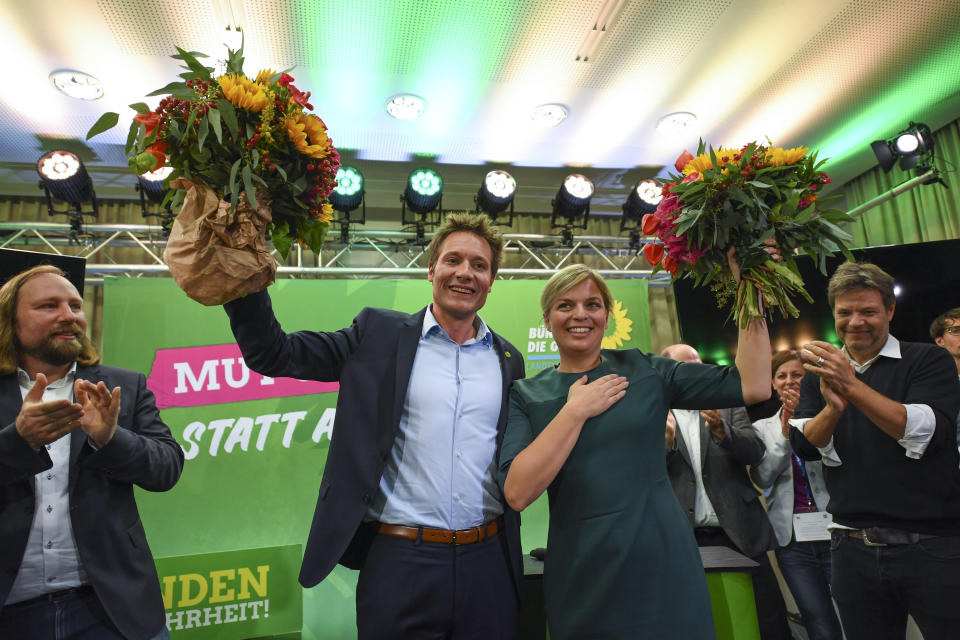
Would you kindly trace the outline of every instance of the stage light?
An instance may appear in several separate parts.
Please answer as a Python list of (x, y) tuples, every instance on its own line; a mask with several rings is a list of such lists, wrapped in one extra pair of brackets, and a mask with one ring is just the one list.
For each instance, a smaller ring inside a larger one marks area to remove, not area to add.
[(363, 202), (365, 193), (363, 175), (354, 167), (345, 165), (339, 168), (336, 175), (337, 185), (328, 197), (332, 206), (336, 211), (348, 214), (359, 207)]
[[(98, 207), (92, 181), (79, 157), (74, 153), (63, 150), (53, 150), (40, 157), (37, 163), (37, 170), (41, 179), (38, 185), (44, 191), (47, 203), (48, 215), (66, 215), (70, 217), (71, 237), (77, 240), (83, 229), (83, 216), (88, 215), (94, 217), (98, 216)], [(53, 198), (66, 202), (73, 208), (69, 211), (58, 211), (54, 209)], [(82, 203), (91, 203), (91, 210), (83, 211)]]
[(870, 143), (883, 171), (889, 172), (899, 159), (900, 168), (904, 170), (917, 166), (920, 173), (924, 172), (932, 168), (934, 142), (932, 133), (927, 125), (911, 122), (907, 128), (889, 140), (878, 140)]
[(172, 172), (173, 168), (169, 166), (165, 166), (155, 170), (139, 175), (137, 189), (139, 192), (153, 203), (158, 204), (162, 203), (166, 195), (170, 191), (169, 186), (165, 187), (164, 182)]
[(581, 174), (569, 174), (561, 184), (556, 196), (551, 202), (552, 208), (551, 227), (563, 227), (563, 245), (568, 246), (572, 245), (572, 229), (577, 228), (587, 229), (589, 214), (589, 205), (594, 192), (594, 184), (590, 179)]
[(509, 173), (499, 170), (495, 170), (487, 173), (479, 189), (475, 200), (477, 212), (483, 211), (497, 224), (498, 216), (509, 207), (509, 215), (506, 222), (499, 222), (508, 226), (512, 225), (514, 207), (513, 203), (517, 185), (515, 180)]
[[(356, 167), (345, 165), (339, 168), (336, 175), (337, 185), (328, 198), (334, 210), (338, 211), (341, 215), (335, 222), (340, 223), (340, 239), (343, 244), (349, 243), (349, 227), (351, 223), (361, 224), (365, 225), (365, 192), (363, 175)], [(362, 206), (360, 218), (351, 218), (351, 212)]]
[(430, 212), (438, 208), (442, 200), (443, 181), (441, 177), (436, 171), (426, 168), (418, 168), (410, 173), (404, 195), (404, 200), (407, 206), (414, 212), (422, 215)]
[(649, 179), (638, 182), (631, 190), (626, 201), (622, 206), (623, 220), (620, 228), (624, 230), (623, 221), (629, 221), (639, 224), (645, 214), (655, 212), (662, 198), (662, 188), (656, 181)]

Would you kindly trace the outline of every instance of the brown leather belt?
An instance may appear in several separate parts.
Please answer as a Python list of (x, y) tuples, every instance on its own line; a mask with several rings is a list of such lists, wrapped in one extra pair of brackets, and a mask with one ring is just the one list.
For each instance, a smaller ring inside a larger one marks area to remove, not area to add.
[(837, 530), (839, 533), (861, 541), (868, 546), (880, 546), (914, 544), (922, 540), (938, 537), (930, 534), (922, 534), (881, 527), (871, 527), (866, 529), (854, 530)]
[(388, 524), (382, 523), (376, 523), (376, 531), (380, 534), (393, 536), (413, 540), (421, 540), (425, 542), (460, 545), (473, 544), (497, 535), (503, 527), (503, 516), (499, 517), (489, 523), (468, 529), (458, 530), (449, 530)]

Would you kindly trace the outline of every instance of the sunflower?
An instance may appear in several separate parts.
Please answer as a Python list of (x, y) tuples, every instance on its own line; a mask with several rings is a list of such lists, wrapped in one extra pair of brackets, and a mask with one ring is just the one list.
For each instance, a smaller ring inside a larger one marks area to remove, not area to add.
[(269, 97), (262, 87), (241, 75), (230, 74), (221, 76), (217, 79), (225, 98), (235, 106), (255, 112), (261, 111), (269, 102)]
[(308, 157), (318, 159), (326, 157), (329, 153), (331, 146), (324, 124), (318, 117), (300, 112), (285, 117), (284, 123), (288, 136), (300, 153)]
[(268, 68), (260, 71), (256, 77), (255, 82), (261, 84), (265, 84), (269, 83), (271, 77), (277, 73), (271, 69)]
[[(703, 153), (691, 160), (683, 167), (682, 172), (685, 177), (695, 172), (702, 174), (704, 170), (714, 168), (709, 153)], [(713, 151), (720, 165), (731, 163), (735, 163), (734, 154), (740, 155), (737, 150), (720, 148)]]
[(316, 220), (321, 223), (330, 223), (333, 218), (333, 209), (332, 205), (328, 203), (324, 203), (321, 210), (317, 214)]
[(620, 300), (615, 300), (611, 312), (614, 322), (614, 330), (612, 334), (602, 339), (601, 347), (605, 349), (619, 348), (625, 342), (630, 339), (632, 328), (632, 321), (627, 316), (627, 310), (623, 308)]
[(776, 148), (768, 151), (766, 155), (766, 162), (773, 166), (784, 166), (793, 164), (803, 159), (809, 150), (809, 147), (797, 147), (789, 149)]

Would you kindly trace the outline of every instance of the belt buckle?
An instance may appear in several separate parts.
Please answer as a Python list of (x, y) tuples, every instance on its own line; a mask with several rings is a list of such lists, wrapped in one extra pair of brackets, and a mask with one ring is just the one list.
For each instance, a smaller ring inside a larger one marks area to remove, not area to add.
[(861, 535), (863, 536), (862, 540), (866, 546), (875, 547), (884, 547), (888, 546), (887, 543), (875, 542), (871, 541), (869, 537), (868, 531), (865, 529), (861, 529)]

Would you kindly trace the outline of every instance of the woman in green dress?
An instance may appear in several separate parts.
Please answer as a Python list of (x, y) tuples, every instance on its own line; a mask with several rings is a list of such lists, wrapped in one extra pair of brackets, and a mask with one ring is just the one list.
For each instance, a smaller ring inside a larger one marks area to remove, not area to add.
[(612, 302), (610, 292), (600, 275), (583, 265), (572, 265), (555, 274), (546, 285), (541, 300), (545, 327), (552, 332), (560, 354), (559, 366), (513, 384), (510, 400), (510, 415), (500, 455), (500, 480), (508, 504), (519, 512), (548, 490), (550, 517), (543, 585), (551, 639), (711, 639), (715, 637), (709, 596), (695, 537), (672, 490), (666, 471), (664, 441), (668, 408), (709, 409), (750, 404), (770, 397), (770, 344), (765, 325), (759, 321), (740, 331), (736, 368), (678, 362), (635, 350), (605, 350), (600, 347)]

